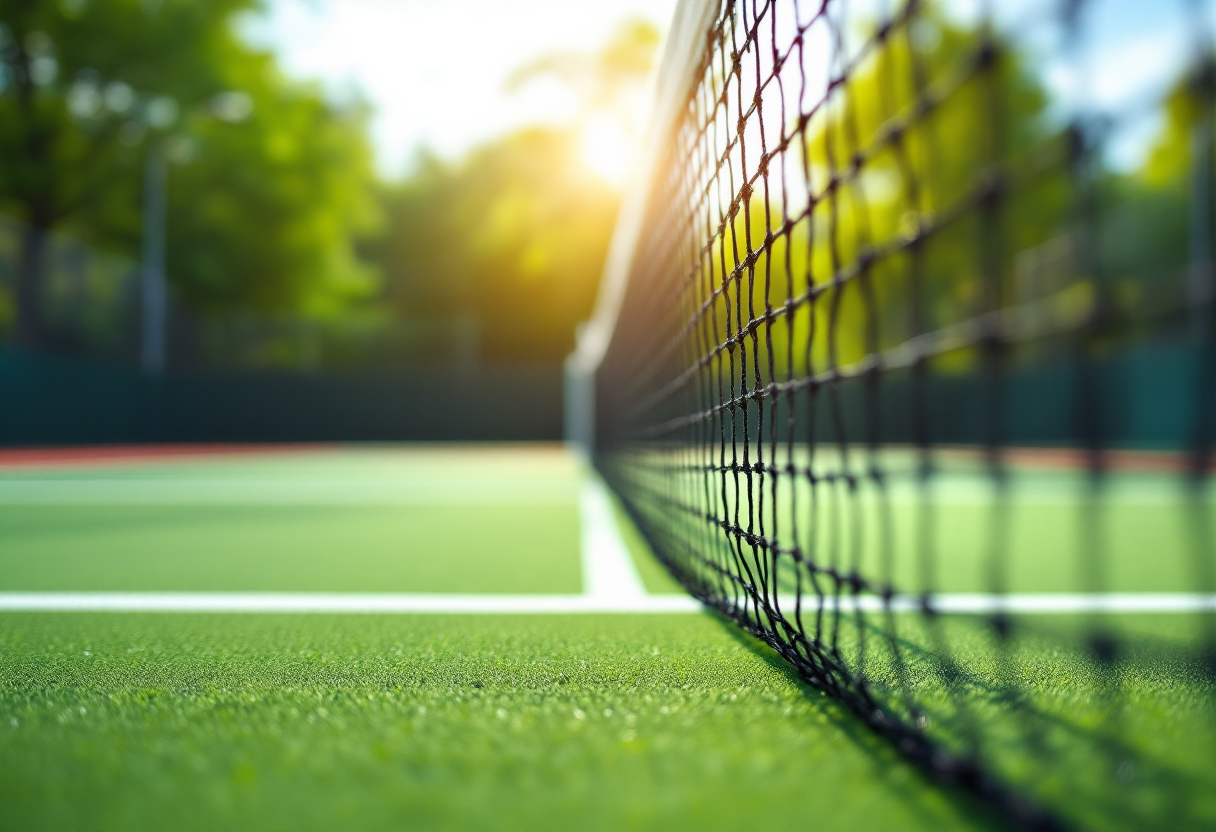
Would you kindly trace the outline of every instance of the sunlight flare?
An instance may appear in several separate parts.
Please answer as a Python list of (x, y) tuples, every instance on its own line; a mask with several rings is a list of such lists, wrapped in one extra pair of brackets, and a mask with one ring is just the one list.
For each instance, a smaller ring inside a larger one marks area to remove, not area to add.
[(634, 138), (620, 117), (604, 112), (597, 112), (587, 118), (581, 130), (581, 151), (584, 162), (592, 172), (614, 186), (623, 185), (631, 167), (635, 150)]

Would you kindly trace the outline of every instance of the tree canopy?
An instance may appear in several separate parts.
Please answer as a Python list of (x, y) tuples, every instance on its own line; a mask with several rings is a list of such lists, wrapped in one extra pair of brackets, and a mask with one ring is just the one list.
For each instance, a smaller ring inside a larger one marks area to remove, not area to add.
[(271, 55), (248, 44), (236, 31), (242, 15), (259, 12), (258, 0), (162, 0), (153, 4), (139, 0), (0, 0), (0, 157), (15, 161), (0, 167), (0, 210), (28, 224), (18, 277), (18, 330), (29, 345), (38, 340), (36, 283), (41, 264), (41, 234), (59, 228), (103, 248), (135, 253), (141, 231), (142, 169), (150, 153), (165, 153), (171, 164), (168, 180), (168, 275), (178, 294), (200, 310), (254, 309), (262, 312), (323, 311), (372, 292), (374, 272), (356, 258), (355, 241), (376, 227), (378, 213), (364, 105), (331, 103), (318, 87), (286, 78)]
[(581, 99), (582, 115), (569, 125), (529, 128), (484, 144), (455, 162), (424, 153), (419, 157), (412, 175), (383, 191), (387, 233), (370, 250), (384, 272), (386, 298), (403, 314), (436, 317), (472, 316), (478, 324), (481, 353), (499, 360), (561, 359), (573, 347), (575, 325), (589, 317), (619, 204), (620, 191), (600, 177), (580, 154), (580, 134), (588, 113), (607, 108), (618, 114), (645, 83), (659, 38), (653, 27), (637, 22), (624, 24), (600, 51), (592, 54), (565, 53), (542, 58), (520, 69), (507, 83), (511, 88), (548, 74), (569, 85)]

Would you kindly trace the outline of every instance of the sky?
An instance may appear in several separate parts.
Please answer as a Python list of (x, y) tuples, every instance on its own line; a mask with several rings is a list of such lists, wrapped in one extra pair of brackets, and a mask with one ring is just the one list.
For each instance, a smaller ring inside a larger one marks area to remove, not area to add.
[[(570, 121), (578, 107), (572, 93), (555, 80), (534, 82), (517, 92), (505, 91), (505, 81), (515, 69), (557, 51), (596, 51), (608, 40), (616, 26), (631, 18), (645, 19), (665, 31), (677, 0), (335, 0), (269, 0), (269, 14), (248, 23), (247, 36), (275, 50), (290, 75), (320, 79), (336, 97), (358, 92), (376, 108), (371, 130), (381, 172), (392, 177), (406, 171), (421, 146), (452, 159), (479, 143), (528, 124)], [(1037, 67), (1058, 102), (1085, 100), (1111, 110), (1176, 78), (1181, 62), (1190, 54), (1183, 3), (1171, 1), (1160, 8), (1132, 0), (1110, 0), (1092, 7), (1084, 26), (1089, 31), (1088, 81), (1081, 81), (1069, 70), (1067, 53), (1058, 42), (1045, 44), (1047, 58)], [(1139, 124), (1128, 124), (1111, 142), (1112, 161), (1132, 168), (1158, 126), (1148, 117)], [(1014, 28), (1033, 36), (1038, 27), (1024, 25), (1027, 20), (1053, 21), (1056, 15), (1029, 14), (1049, 0), (1014, 0), (996, 7)], [(962, 21), (978, 16), (977, 0), (945, 0), (951, 15)], [(1058, 25), (1041, 29), (1059, 35)]]
[(513, 127), (570, 120), (576, 107), (572, 95), (555, 81), (531, 83), (518, 93), (508, 93), (503, 86), (511, 72), (539, 57), (558, 51), (595, 51), (605, 43), (617, 25), (633, 17), (647, 20), (664, 32), (675, 8), (675, 0), (499, 0), (271, 0), (269, 16), (249, 23), (248, 36), (256, 42), (273, 47), (290, 75), (320, 79), (336, 96), (358, 90), (375, 108), (372, 130), (380, 171), (390, 175), (404, 172), (421, 145), (450, 158)]

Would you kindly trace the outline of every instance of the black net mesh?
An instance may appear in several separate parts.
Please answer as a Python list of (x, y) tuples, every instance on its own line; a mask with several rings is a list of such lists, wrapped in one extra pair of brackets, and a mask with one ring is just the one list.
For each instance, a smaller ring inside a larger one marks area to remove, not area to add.
[[(1115, 828), (1213, 822), (1213, 718), (1210, 616), (1197, 609), (1214, 587), (1210, 472), (1216, 386), (1213, 286), (1213, 7), (1200, 2), (743, 2), (709, 4), (683, 96), (663, 138), (614, 334), (595, 376), (595, 461), (663, 562), (691, 592), (772, 646), (807, 682), (843, 701), (932, 773), (978, 791), (1025, 824), (1073, 823)], [(1157, 742), (1191, 742), (1196, 767), (1179, 769)], [(1176, 605), (1177, 614), (1127, 615), (1134, 604)]]

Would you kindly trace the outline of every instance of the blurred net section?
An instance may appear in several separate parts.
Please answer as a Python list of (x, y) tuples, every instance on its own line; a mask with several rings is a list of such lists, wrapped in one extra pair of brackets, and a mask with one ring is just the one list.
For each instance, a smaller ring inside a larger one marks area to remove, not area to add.
[[(1211, 616), (1201, 610), (1215, 588), (1210, 470), (1216, 411), (1213, 266), (1213, 6), (1199, 2), (756, 2), (683, 3), (664, 69), (649, 178), (620, 229), (593, 333), (584, 336), (582, 361), (592, 371), (595, 461), (668, 568), (694, 594), (770, 644), (811, 684), (841, 699), (933, 773), (978, 790), (1026, 825), (1079, 824), (1115, 828), (1216, 819), (1212, 798), (1155, 743), (1192, 743), (1195, 759), (1214, 761)], [(1169, 594), (1180, 615), (1141, 618), (1120, 613), (1120, 593)], [(1156, 695), (1150, 676), (1178, 694), (1173, 723), (1153, 723), (1141, 712)], [(1054, 602), (1074, 612), (1049, 618), (1032, 613)]]

